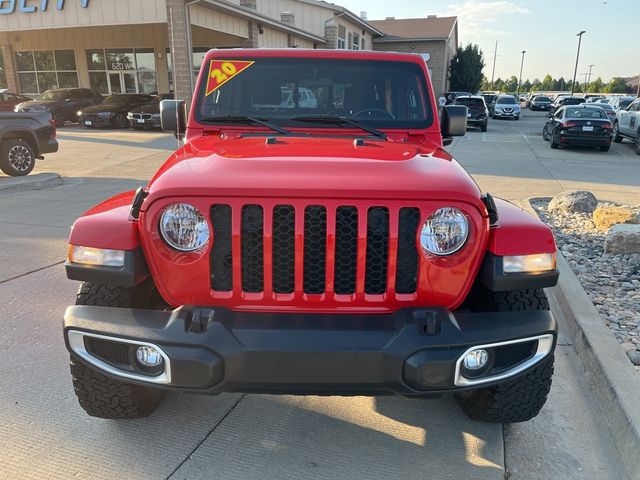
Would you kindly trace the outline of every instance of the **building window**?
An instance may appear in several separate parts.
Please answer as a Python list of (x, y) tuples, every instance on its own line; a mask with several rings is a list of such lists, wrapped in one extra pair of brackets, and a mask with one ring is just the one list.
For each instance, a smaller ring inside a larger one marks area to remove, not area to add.
[(4, 62), (2, 50), (0, 48), (0, 88), (6, 88), (7, 85), (6, 80), (6, 76), (4, 66)]
[(78, 87), (78, 77), (74, 50), (46, 50), (44, 51), (22, 51), (16, 52), (16, 64), (20, 89), (23, 94), (40, 94), (47, 90), (57, 88), (71, 88)]
[(360, 48), (360, 35), (356, 33), (353, 33), (352, 38), (352, 44), (351, 49), (354, 50), (359, 50)]
[(90, 86), (101, 93), (106, 94), (135, 93), (152, 93), (157, 92), (157, 84), (155, 60), (155, 51), (151, 49), (94, 49), (85, 51), (89, 73)]
[(337, 49), (345, 49), (346, 47), (346, 28), (343, 26), (339, 26), (338, 28), (337, 45)]
[(361, 40), (361, 50), (366, 50), (366, 42), (364, 37), (362, 37)]

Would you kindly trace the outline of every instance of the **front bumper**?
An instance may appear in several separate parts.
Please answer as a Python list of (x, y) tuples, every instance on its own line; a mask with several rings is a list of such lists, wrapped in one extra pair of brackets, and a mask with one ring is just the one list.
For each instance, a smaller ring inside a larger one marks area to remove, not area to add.
[(154, 118), (146, 119), (148, 118), (128, 118), (129, 123), (132, 128), (161, 128), (160, 118)]
[(519, 117), (520, 115), (520, 111), (506, 112), (502, 111), (494, 110), (494, 114), (493, 112), (494, 117), (501, 118), (512, 118)]
[[(432, 395), (496, 384), (523, 373), (554, 351), (557, 333), (556, 322), (549, 311), (482, 313), (453, 313), (441, 308), (413, 308), (380, 315), (288, 314), (235, 312), (222, 308), (181, 307), (171, 312), (88, 306), (72, 306), (67, 308), (64, 319), (65, 343), (72, 354), (108, 376), (149, 386), (212, 394), (230, 391), (311, 394), (371, 394), (392, 392), (409, 395)], [(140, 345), (149, 345), (160, 350), (164, 359), (164, 370), (152, 377), (135, 366), (135, 349)], [(483, 376), (468, 379), (461, 363), (466, 351), (478, 347), (488, 348), (491, 366)]]
[(79, 118), (79, 124), (89, 127), (112, 127), (115, 116), (108, 117), (90, 116), (83, 116)]

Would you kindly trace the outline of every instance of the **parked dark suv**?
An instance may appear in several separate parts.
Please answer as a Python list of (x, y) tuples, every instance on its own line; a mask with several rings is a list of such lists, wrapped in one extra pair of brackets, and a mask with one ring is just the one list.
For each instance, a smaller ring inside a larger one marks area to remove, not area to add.
[(15, 106), (20, 103), (31, 100), (30, 98), (18, 95), (11, 93), (6, 89), (0, 89), (0, 111), (6, 111), (10, 112), (14, 111)]
[(96, 127), (128, 128), (127, 112), (133, 108), (149, 102), (153, 97), (146, 94), (118, 94), (107, 97), (104, 102), (98, 105), (88, 107), (78, 112), (78, 121), (87, 128)]
[(47, 90), (34, 100), (28, 101), (18, 104), (15, 108), (15, 112), (49, 112), (57, 127), (63, 126), (66, 121), (78, 122), (77, 112), (83, 108), (102, 103), (103, 97), (100, 93), (94, 90), (86, 88), (62, 88), (58, 89)]
[(482, 132), (486, 132), (488, 123), (488, 109), (482, 96), (460, 96), (455, 99), (453, 105), (462, 105), (466, 106), (468, 110), (467, 119), (467, 125), (469, 126), (480, 127)]

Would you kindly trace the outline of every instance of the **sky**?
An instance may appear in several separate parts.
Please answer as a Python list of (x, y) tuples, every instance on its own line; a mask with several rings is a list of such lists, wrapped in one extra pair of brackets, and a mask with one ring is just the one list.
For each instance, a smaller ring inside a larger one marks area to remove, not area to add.
[(491, 80), (495, 43), (498, 42), (494, 77), (504, 79), (519, 73), (523, 50), (525, 50), (522, 79), (543, 79), (547, 73), (554, 77), (573, 78), (578, 42), (577, 32), (587, 30), (582, 39), (576, 80), (583, 82), (592, 64), (591, 82), (600, 76), (605, 83), (615, 76), (628, 77), (640, 74), (640, 0), (531, 0), (527, 2), (518, 0), (447, 0), (441, 1), (419, 0), (333, 0), (333, 2), (347, 8), (356, 14), (365, 11), (369, 20), (377, 20), (392, 16), (396, 18), (423, 18), (428, 15), (457, 16), (459, 23), (459, 46), (476, 42), (483, 52), (485, 61), (484, 75)]

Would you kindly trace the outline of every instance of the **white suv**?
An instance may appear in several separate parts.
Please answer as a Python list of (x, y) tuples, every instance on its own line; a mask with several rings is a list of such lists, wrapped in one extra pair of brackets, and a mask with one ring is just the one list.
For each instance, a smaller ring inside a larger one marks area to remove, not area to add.
[(520, 114), (521, 109), (519, 104), (514, 95), (500, 95), (496, 100), (495, 105), (493, 111), (492, 118), (515, 118), (515, 120), (519, 120)]

